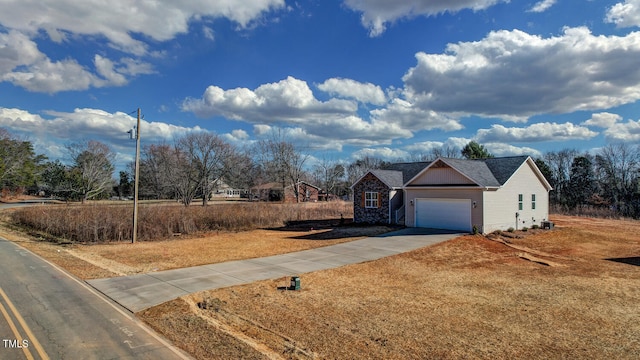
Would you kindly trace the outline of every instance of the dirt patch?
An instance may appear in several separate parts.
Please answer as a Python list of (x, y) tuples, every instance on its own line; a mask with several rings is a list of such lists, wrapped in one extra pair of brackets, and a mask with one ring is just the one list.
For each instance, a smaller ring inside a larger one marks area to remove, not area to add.
[[(193, 316), (210, 319), (215, 325), (207, 329), (212, 337), (240, 333), (252, 342), (241, 341), (242, 349), (268, 359), (274, 352), (282, 358), (341, 358), (358, 359), (381, 358), (407, 359), (424, 358), (454, 359), (461, 358), (508, 359), (519, 358), (601, 358), (634, 359), (640, 357), (640, 325), (637, 308), (640, 298), (640, 267), (605, 259), (640, 256), (639, 223), (630, 221), (584, 221), (565, 216), (552, 218), (558, 226), (555, 230), (509, 239), (510, 244), (493, 241), (481, 236), (465, 236), (433, 246), (371, 262), (301, 275), (302, 291), (278, 291), (278, 287), (287, 284), (287, 279), (263, 281), (248, 285), (198, 293), (163, 305), (162, 312), (156, 307), (137, 314), (183, 348), (200, 347), (192, 338), (176, 335), (157, 319), (170, 318), (176, 321)], [(226, 351), (223, 344), (221, 349), (195, 356), (201, 359), (222, 358), (216, 351)], [(168, 307), (172, 304), (185, 304), (182, 312), (172, 312)]]

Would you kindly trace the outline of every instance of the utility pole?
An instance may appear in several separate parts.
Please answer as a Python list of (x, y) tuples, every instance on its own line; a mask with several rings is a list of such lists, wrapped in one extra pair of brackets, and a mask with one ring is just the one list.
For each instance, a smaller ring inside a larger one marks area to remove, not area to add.
[(137, 123), (135, 135), (136, 137), (136, 149), (135, 168), (134, 191), (134, 203), (133, 220), (133, 224), (132, 243), (135, 243), (137, 239), (138, 211), (138, 199), (139, 177), (140, 148), (140, 116), (141, 112), (139, 107), (137, 110)]

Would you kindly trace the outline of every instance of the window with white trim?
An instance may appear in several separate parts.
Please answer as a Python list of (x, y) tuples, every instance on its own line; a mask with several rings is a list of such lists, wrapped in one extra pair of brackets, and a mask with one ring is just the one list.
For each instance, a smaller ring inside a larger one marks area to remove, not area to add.
[(523, 194), (518, 194), (518, 210), (523, 210)]
[(379, 193), (377, 192), (365, 192), (365, 208), (378, 208), (379, 206)]
[(531, 206), (532, 210), (535, 210), (536, 208), (536, 194), (532, 194), (531, 197)]

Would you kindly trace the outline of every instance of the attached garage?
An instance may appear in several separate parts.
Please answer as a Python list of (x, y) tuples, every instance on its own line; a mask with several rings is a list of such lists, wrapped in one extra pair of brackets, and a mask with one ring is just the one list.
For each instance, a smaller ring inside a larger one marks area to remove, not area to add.
[(415, 227), (443, 229), (451, 230), (472, 231), (471, 210), (471, 199), (425, 198), (417, 198), (415, 201)]
[[(552, 188), (531, 157), (525, 156), (508, 157), (470, 160), (466, 159), (439, 158), (429, 163), (405, 163), (391, 164), (387, 170), (373, 170), (353, 185), (354, 195), (354, 221), (359, 222), (382, 222), (392, 218), (400, 224), (404, 224), (409, 227), (420, 227), (470, 232), (489, 233), (493, 231), (536, 226), (549, 219), (549, 192)], [(366, 202), (366, 192), (378, 192), (383, 205), (372, 209)], [(400, 197), (395, 206), (385, 206), (393, 198)], [(386, 216), (375, 218), (371, 215), (378, 213)]]

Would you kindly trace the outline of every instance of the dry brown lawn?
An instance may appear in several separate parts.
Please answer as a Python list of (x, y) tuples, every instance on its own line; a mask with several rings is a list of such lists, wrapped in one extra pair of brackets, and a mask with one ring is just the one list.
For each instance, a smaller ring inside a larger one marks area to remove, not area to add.
[(132, 243), (128, 242), (114, 242), (106, 244), (57, 244), (44, 241), (40, 238), (26, 235), (7, 226), (7, 215), (11, 210), (6, 210), (0, 213), (0, 220), (4, 221), (5, 226), (0, 226), (0, 236), (13, 241), (60, 266), (79, 278), (84, 280), (127, 275), (216, 263), (235, 260), (268, 256), (326, 246), (358, 239), (387, 232), (394, 229), (386, 226), (376, 226), (368, 227), (347, 225), (339, 227), (338, 220), (331, 220), (295, 223), (284, 228), (268, 230), (264, 229), (236, 232), (217, 231), (190, 236), (181, 236), (166, 240)]
[[(555, 215), (556, 229), (499, 236), (465, 236), (433, 246), (375, 261), (301, 275), (302, 291), (279, 291), (276, 287), (288, 285), (288, 279), (279, 279), (193, 294), (141, 312), (137, 315), (177, 345), (199, 359), (475, 359), (566, 358), (597, 359), (640, 359), (640, 221), (591, 219)], [(331, 228), (312, 229), (306, 225), (297, 228), (230, 233), (212, 233), (198, 237), (147, 243), (103, 245), (52, 245), (33, 241), (20, 234), (5, 229), (0, 235), (18, 242), (85, 279), (164, 269), (295, 251), (359, 238), (367, 228), (344, 228), (342, 233)], [(389, 229), (367, 229), (373, 233)]]
[(633, 263), (640, 260), (640, 222), (634, 221), (602, 220), (555, 216), (557, 227), (554, 231), (529, 232), (522, 238), (502, 237), (503, 243), (480, 236), (466, 236), (444, 243), (376, 261), (302, 275), (302, 291), (277, 291), (278, 286), (286, 285), (286, 279), (259, 282), (249, 285), (197, 293), (142, 312), (137, 315), (198, 359), (234, 358), (403, 359), (516, 359), (527, 358), (640, 359), (640, 266), (605, 259), (614, 258)]

